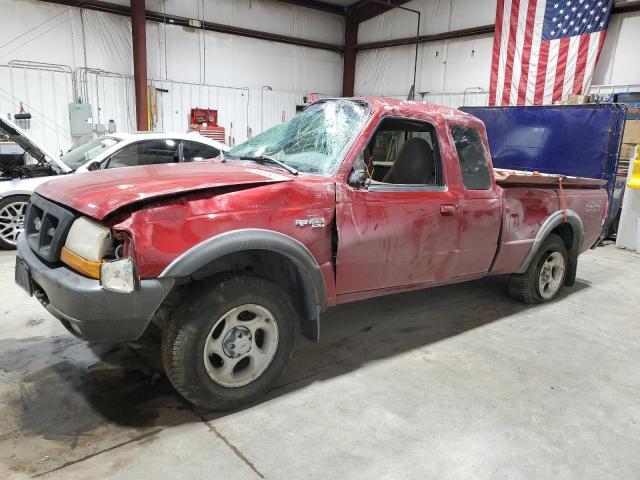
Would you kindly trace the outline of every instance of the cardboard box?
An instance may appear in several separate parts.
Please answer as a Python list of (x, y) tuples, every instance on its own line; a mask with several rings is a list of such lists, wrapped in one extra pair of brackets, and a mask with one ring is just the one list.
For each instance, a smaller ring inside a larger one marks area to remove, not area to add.
[(626, 120), (623, 138), (623, 143), (630, 144), (640, 144), (640, 120)]
[(628, 109), (626, 117), (627, 121), (630, 120), (640, 120), (640, 107), (636, 108), (630, 108), (632, 107), (628, 108)]
[(636, 145), (636, 144), (623, 143), (621, 147), (620, 154), (619, 158), (624, 159), (629, 159), (633, 158)]
[(570, 105), (585, 104), (589, 103), (590, 99), (590, 96), (578, 95), (573, 94), (569, 95), (567, 99), (566, 104)]

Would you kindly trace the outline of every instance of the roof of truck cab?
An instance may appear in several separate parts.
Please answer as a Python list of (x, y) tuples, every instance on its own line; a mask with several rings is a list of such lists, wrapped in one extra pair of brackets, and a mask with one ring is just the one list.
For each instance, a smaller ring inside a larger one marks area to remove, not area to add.
[(361, 97), (354, 97), (354, 100), (362, 100), (368, 102), (375, 109), (393, 111), (397, 112), (401, 111), (406, 113), (419, 112), (435, 115), (461, 117), (468, 118), (473, 116), (451, 107), (430, 103), (411, 100), (405, 100), (389, 97), (381, 97), (363, 96)]

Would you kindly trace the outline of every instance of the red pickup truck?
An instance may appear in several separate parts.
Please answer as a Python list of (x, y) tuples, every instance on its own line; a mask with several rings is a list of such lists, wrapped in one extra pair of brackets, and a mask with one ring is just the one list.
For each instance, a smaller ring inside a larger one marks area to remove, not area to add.
[(166, 373), (177, 390), (192, 403), (212, 409), (231, 409), (256, 398), (273, 385), (289, 361), (298, 330), (309, 340), (318, 341), (321, 312), (333, 305), (399, 292), (476, 279), (489, 275), (510, 274), (510, 293), (527, 304), (553, 300), (562, 286), (574, 284), (578, 255), (597, 241), (608, 205), (603, 181), (492, 170), (483, 122), (474, 117), (446, 107), (383, 98), (323, 99), (292, 119), (253, 138), (213, 161), (184, 164), (152, 165), (74, 175), (41, 185), (31, 199), (23, 234), (19, 236), (15, 279), (75, 335), (90, 341), (127, 341), (139, 338), (152, 323), (162, 328), (162, 356)]

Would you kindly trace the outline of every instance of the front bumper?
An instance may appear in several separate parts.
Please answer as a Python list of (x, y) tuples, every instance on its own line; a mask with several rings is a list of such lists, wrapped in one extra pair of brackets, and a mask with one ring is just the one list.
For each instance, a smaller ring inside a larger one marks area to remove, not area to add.
[(63, 323), (72, 333), (88, 341), (130, 341), (139, 338), (144, 331), (162, 302), (169, 293), (174, 283), (174, 279), (170, 278), (149, 279), (141, 280), (139, 291), (132, 293), (120, 293), (102, 289), (98, 280), (87, 278), (64, 266), (51, 267), (43, 262), (30, 248), (25, 235), (20, 235), (17, 242), (18, 255), (28, 267), (34, 290), (34, 295), (50, 313)]

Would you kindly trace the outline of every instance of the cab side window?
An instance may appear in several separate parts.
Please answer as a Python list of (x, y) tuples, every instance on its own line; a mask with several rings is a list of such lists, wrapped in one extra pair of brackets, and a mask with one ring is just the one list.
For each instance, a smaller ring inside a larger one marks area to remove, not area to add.
[(214, 158), (219, 155), (219, 150), (209, 145), (191, 141), (183, 141), (183, 162), (200, 161)]
[(458, 158), (460, 165), (464, 187), (468, 190), (487, 190), (491, 188), (492, 184), (485, 149), (479, 132), (474, 128), (459, 126), (452, 126), (451, 131), (455, 144)]
[(432, 124), (415, 120), (388, 118), (382, 121), (364, 153), (364, 160), (368, 176), (373, 183), (397, 185), (434, 186), (443, 186), (444, 182), (436, 130)]
[(112, 155), (109, 159), (104, 168), (115, 168), (142, 165), (146, 165), (168, 163), (178, 162), (179, 158), (178, 149), (179, 141), (172, 139), (157, 139), (137, 142), (129, 145)]

